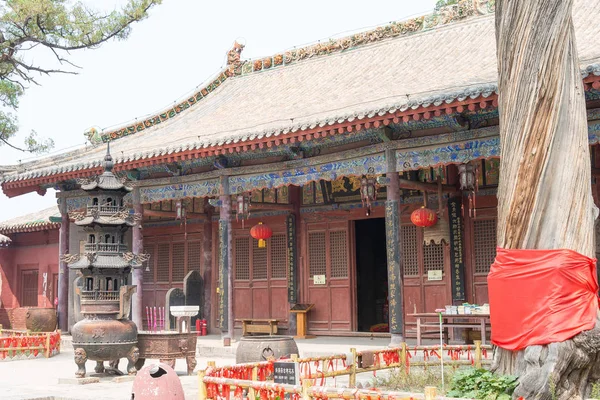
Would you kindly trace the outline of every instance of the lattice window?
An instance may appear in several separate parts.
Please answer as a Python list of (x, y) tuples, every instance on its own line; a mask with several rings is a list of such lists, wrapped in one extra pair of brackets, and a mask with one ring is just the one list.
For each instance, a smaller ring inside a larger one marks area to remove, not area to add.
[(173, 243), (172, 266), (172, 282), (182, 282), (185, 276), (185, 243), (181, 242), (182, 243)]
[(252, 277), (255, 280), (267, 280), (267, 247), (261, 248), (258, 247), (258, 240), (252, 239), (253, 246), (252, 267), (253, 270)]
[(330, 233), (330, 247), (331, 269), (331, 278), (344, 278), (348, 277), (348, 270), (347, 245), (347, 236), (346, 231), (334, 231)]
[(480, 220), (473, 220), (474, 240), (475, 268), (475, 273), (488, 273), (496, 255), (496, 242), (497, 238), (496, 233), (497, 222), (495, 218), (494, 219)]
[(156, 276), (157, 282), (169, 282), (169, 273), (170, 251), (170, 247), (171, 247), (169, 243), (158, 243), (157, 266), (157, 274)]
[(187, 244), (188, 265), (187, 272), (194, 270), (201, 271), (201, 247), (202, 243), (199, 241), (192, 241)]
[(153, 244), (151, 245), (145, 245), (144, 249), (144, 253), (150, 254), (150, 258), (148, 262), (143, 263), (143, 278), (144, 282), (154, 282), (154, 272), (156, 261), (155, 256), (156, 258), (155, 250), (157, 245)]
[(412, 225), (404, 225), (401, 227), (402, 243), (403, 269), (403, 276), (418, 276), (419, 274), (418, 254), (417, 239), (417, 227), (411, 224)]
[(279, 234), (277, 235), (273, 235), (270, 242), (271, 262), (271, 278), (274, 279), (285, 279), (287, 276), (287, 248), (286, 244), (287, 234)]
[(443, 244), (431, 244), (429, 245), (424, 245), (423, 248), (424, 274), (427, 274), (431, 270), (444, 270), (444, 259)]
[(309, 256), (309, 274), (311, 279), (315, 275), (326, 275), (326, 253), (325, 232), (312, 232), (308, 234)]
[(36, 307), (38, 304), (38, 270), (26, 270), (21, 272), (21, 307)]
[(235, 280), (250, 280), (250, 260), (249, 241), (247, 237), (241, 237), (235, 239), (235, 259), (234, 257), (235, 265)]

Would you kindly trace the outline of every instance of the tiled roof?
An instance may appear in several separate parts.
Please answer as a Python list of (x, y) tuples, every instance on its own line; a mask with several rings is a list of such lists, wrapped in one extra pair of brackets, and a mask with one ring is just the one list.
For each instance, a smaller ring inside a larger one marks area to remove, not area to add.
[(33, 213), (17, 217), (6, 221), (0, 222), (0, 234), (5, 234), (23, 232), (28, 232), (39, 231), (49, 229), (57, 229), (60, 227), (60, 223), (55, 223), (50, 221), (50, 217), (61, 217), (57, 205), (49, 208)]
[(75, 220), (75, 224), (79, 226), (87, 226), (95, 223), (101, 225), (117, 226), (122, 225), (134, 226), (136, 224), (132, 221), (130, 221), (117, 217), (113, 217), (99, 216), (97, 219), (91, 216), (87, 216), (80, 220), (76, 221)]
[[(277, 144), (292, 136), (341, 123), (356, 121), (434, 106), (444, 107), (454, 102), (480, 98), (485, 99), (495, 96), (497, 76), (494, 15), (469, 18), (431, 29), (397, 36), (389, 35), (366, 44), (308, 58), (279, 67), (223, 78), (201, 100), (173, 112), (174, 118), (167, 118), (113, 142), (111, 146), (116, 157), (116, 170), (120, 164), (142, 162), (149, 159), (195, 150), (198, 156), (205, 149), (226, 148), (230, 151), (241, 151), (238, 145), (270, 140)], [(101, 171), (104, 146), (79, 150), (18, 166), (16, 171), (4, 173), (0, 178), (5, 185), (13, 182), (93, 169), (95, 174)], [(580, 62), (584, 77), (590, 74), (600, 76), (600, 46), (596, 43), (600, 33), (600, 0), (575, 0), (574, 18)], [(237, 150), (228, 146), (238, 146)]]

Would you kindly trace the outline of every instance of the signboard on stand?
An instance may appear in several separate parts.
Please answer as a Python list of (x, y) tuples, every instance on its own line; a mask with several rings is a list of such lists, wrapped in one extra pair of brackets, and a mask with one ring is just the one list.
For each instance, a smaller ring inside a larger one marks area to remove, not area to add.
[(274, 364), (274, 383), (283, 384), (298, 385), (300, 381), (299, 376), (299, 372), (298, 363), (294, 362), (279, 362), (275, 361)]

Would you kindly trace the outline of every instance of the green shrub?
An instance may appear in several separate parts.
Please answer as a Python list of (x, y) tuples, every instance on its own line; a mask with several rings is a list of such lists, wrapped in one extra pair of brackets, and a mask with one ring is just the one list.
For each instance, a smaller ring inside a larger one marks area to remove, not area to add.
[(478, 399), (497, 400), (510, 400), (512, 394), (518, 383), (517, 377), (497, 375), (484, 369), (466, 369), (459, 371), (454, 375), (451, 386), (451, 390), (446, 395), (450, 397), (462, 397)]

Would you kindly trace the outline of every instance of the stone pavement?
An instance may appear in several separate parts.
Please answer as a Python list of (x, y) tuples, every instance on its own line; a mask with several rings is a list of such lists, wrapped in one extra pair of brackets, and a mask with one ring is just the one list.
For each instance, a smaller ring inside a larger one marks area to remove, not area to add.
[[(77, 368), (73, 360), (73, 350), (69, 336), (63, 336), (61, 353), (49, 359), (42, 358), (30, 360), (6, 361), (0, 362), (0, 400), (28, 400), (32, 399), (57, 400), (111, 400), (115, 399), (124, 400), (131, 399), (132, 380), (126, 379), (122, 382), (113, 382), (111, 377), (102, 377), (99, 383), (92, 383), (84, 385), (71, 383), (59, 383), (59, 380), (71, 382)], [(389, 338), (333, 337), (319, 337), (314, 339), (296, 340), (301, 357), (312, 357), (320, 355), (347, 353), (351, 347), (361, 350), (373, 349), (385, 347), (389, 344)], [(235, 363), (235, 351), (238, 342), (234, 341), (231, 347), (223, 347), (221, 339), (217, 334), (198, 338), (197, 356), (198, 364), (196, 370), (205, 368), (208, 361), (215, 361), (218, 366)], [(176, 362), (175, 369), (180, 376), (187, 400), (196, 400), (198, 393), (197, 375), (189, 376), (185, 375), (186, 367), (185, 360), (181, 359)], [(87, 361), (86, 368), (89, 376), (94, 374), (95, 361)], [(367, 374), (361, 379), (365, 383), (372, 379), (373, 374)], [(346, 383), (347, 379), (339, 378), (336, 383), (340, 386)], [(120, 366), (122, 371), (125, 367), (126, 360), (122, 359)], [(146, 366), (159, 360), (146, 360)]]

